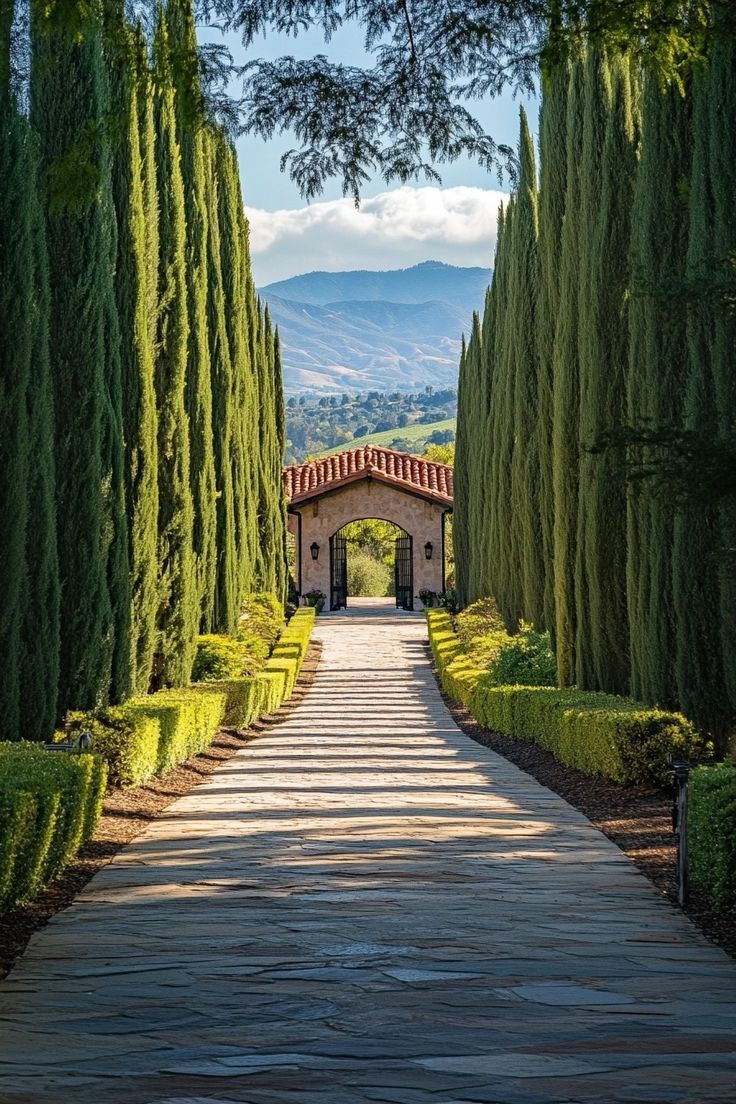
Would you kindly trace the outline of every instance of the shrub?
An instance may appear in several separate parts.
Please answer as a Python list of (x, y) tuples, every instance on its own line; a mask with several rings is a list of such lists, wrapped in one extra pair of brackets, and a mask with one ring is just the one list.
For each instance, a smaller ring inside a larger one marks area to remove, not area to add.
[(108, 763), (111, 784), (123, 787), (135, 785), (164, 772), (209, 746), (221, 725), (246, 727), (262, 714), (275, 712), (291, 693), (306, 652), (315, 615), (314, 609), (301, 609), (294, 615), (275, 646), (271, 656), (255, 674), (238, 678), (199, 682), (190, 687), (168, 690), (131, 699), (123, 705), (97, 713), (78, 713), (72, 719), (73, 732), (90, 731), (94, 748)]
[(347, 563), (348, 575), (348, 594), (354, 596), (388, 596), (391, 580), (391, 569), (383, 562), (363, 549), (355, 549), (349, 554)]
[(467, 646), (472, 644), (475, 639), (496, 632), (505, 632), (505, 623), (498, 610), (495, 598), (489, 597), (477, 600), (456, 615), (455, 622), (457, 633), (462, 643)]
[(197, 649), (192, 674), (192, 682), (210, 681), (240, 677), (244, 672), (244, 649), (241, 643), (231, 637), (224, 635), (208, 634), (197, 637)]
[(316, 588), (306, 592), (304, 596), (309, 608), (315, 608), (317, 612), (321, 612), (324, 607), (326, 600), (326, 594)]
[(557, 685), (557, 671), (555, 658), (551, 650), (549, 633), (540, 633), (530, 629), (524, 629), (515, 636), (509, 637), (498, 646), (488, 664), (489, 676), (495, 685), (553, 686)]
[(281, 603), (276, 596), (267, 592), (257, 592), (248, 595), (244, 601), (239, 620), (238, 636), (245, 638), (255, 638), (267, 645), (269, 651), (277, 641), (284, 626), (284, 615)]
[(681, 715), (653, 708), (631, 700), (610, 695), (544, 686), (497, 686), (490, 674), (475, 666), (475, 654), (463, 647), (447, 613), (432, 610), (427, 613), (431, 643), (442, 687), (449, 694), (467, 705), (475, 718), (488, 728), (519, 739), (532, 741), (549, 750), (557, 759), (590, 775), (607, 777), (623, 783), (641, 782), (664, 783), (671, 758), (706, 759), (713, 749), (695, 731), (692, 725)]
[(688, 796), (688, 859), (690, 876), (694, 884), (706, 890), (715, 904), (725, 908), (736, 908), (736, 765), (728, 763), (710, 767), (698, 767), (691, 772)]
[(701, 758), (708, 754), (708, 747), (682, 715), (653, 708), (626, 698), (571, 689), (495, 686), (487, 675), (477, 682), (472, 694), (471, 709), (477, 720), (486, 727), (523, 740), (530, 740), (549, 750), (558, 760), (589, 775), (606, 777), (622, 783), (665, 783), (671, 758)]
[(93, 834), (99, 819), (106, 778), (106, 765), (99, 756), (83, 753), (47, 752), (36, 744), (0, 744), (0, 905), (6, 906), (29, 898), (52, 879), (76, 854), (82, 844)]
[(202, 693), (195, 687), (160, 691), (155, 694), (133, 699), (122, 708), (127, 717), (135, 718), (139, 723), (141, 718), (158, 720), (159, 730), (155, 775), (162, 774), (210, 745), (219, 728), (226, 709), (227, 696), (224, 692)]
[(143, 783), (156, 774), (160, 736), (160, 725), (157, 717), (135, 714), (123, 706), (104, 709), (99, 714), (81, 713), (72, 714), (70, 720), (72, 735), (76, 736), (85, 730), (92, 735), (92, 747), (107, 763), (109, 784), (114, 787), (126, 788)]

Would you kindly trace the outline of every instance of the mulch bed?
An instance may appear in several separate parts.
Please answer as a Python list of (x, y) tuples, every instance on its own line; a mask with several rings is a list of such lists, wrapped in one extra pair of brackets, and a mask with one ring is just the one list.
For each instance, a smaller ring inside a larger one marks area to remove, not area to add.
[[(600, 830), (619, 847), (677, 908), (676, 845), (672, 829), (672, 794), (668, 792), (645, 786), (626, 786), (600, 778), (592, 778), (557, 761), (550, 753), (534, 744), (514, 739), (487, 729), (478, 723), (468, 710), (443, 695), (446, 704), (459, 728), (474, 740), (505, 757), (579, 810)], [(736, 913), (715, 908), (704, 893), (691, 889), (689, 903), (684, 911), (706, 937), (736, 958)]]
[(208, 750), (191, 758), (166, 774), (132, 789), (110, 791), (105, 798), (101, 820), (93, 838), (81, 849), (76, 859), (37, 897), (0, 915), (0, 979), (6, 976), (34, 933), (43, 927), (53, 915), (69, 906), (94, 874), (110, 862), (121, 849), (138, 835), (175, 800), (188, 793), (245, 745), (283, 721), (299, 704), (314, 678), (321, 652), (321, 644), (312, 642), (304, 661), (298, 682), (291, 699), (274, 715), (262, 718), (247, 730), (222, 729)]

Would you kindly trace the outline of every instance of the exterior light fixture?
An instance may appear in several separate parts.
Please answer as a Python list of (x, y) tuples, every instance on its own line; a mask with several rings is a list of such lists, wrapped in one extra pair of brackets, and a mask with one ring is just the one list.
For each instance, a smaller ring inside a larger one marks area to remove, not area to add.
[(433, 545), (431, 541), (427, 541), (424, 546), (425, 556), (427, 560), (431, 560), (433, 552)]
[(320, 547), (319, 542), (313, 541), (310, 547), (311, 555), (313, 560), (317, 562), (319, 555)]

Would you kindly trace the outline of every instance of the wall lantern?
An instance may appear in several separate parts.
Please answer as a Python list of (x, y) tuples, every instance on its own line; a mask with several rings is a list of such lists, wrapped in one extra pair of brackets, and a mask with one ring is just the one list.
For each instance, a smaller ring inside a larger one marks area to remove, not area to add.
[(313, 541), (310, 547), (311, 555), (313, 560), (316, 561), (318, 560), (320, 546), (317, 541)]
[(425, 556), (427, 560), (431, 560), (433, 552), (433, 545), (431, 541), (426, 541), (424, 548)]

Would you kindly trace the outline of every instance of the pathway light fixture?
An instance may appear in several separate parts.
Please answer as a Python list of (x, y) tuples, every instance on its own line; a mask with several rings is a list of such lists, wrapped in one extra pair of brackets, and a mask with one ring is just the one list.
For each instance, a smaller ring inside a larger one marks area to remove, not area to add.
[(312, 541), (310, 548), (311, 554), (313, 561), (317, 561), (319, 556), (320, 546), (318, 542)]
[(427, 560), (431, 560), (433, 553), (433, 545), (431, 541), (427, 541), (424, 546), (425, 556)]

